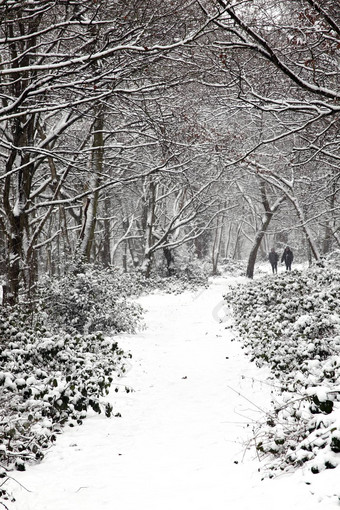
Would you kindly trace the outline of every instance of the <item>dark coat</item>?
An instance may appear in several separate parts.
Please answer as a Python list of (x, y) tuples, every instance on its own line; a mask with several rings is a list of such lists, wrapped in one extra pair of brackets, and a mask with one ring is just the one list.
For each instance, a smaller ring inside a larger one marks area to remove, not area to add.
[(281, 260), (281, 262), (285, 262), (285, 264), (289, 265), (292, 263), (294, 256), (293, 257), (293, 252), (288, 248), (286, 248), (283, 253)]
[(268, 258), (271, 265), (276, 265), (279, 259), (279, 257), (278, 253), (271, 251), (269, 254)]

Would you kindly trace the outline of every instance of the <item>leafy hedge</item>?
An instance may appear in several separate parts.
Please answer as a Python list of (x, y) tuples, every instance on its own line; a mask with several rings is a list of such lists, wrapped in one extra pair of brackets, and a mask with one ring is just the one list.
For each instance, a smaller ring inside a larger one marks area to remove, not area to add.
[(325, 267), (317, 267), (304, 272), (295, 271), (277, 276), (267, 276), (232, 290), (224, 297), (232, 306), (238, 331), (248, 355), (260, 366), (268, 363), (273, 373), (273, 386), (281, 388), (273, 402), (273, 410), (258, 426), (254, 439), (258, 451), (271, 459), (269, 465), (270, 469), (296, 467), (308, 462), (312, 472), (317, 473), (324, 469), (337, 467), (340, 460), (340, 271), (338, 267), (325, 263)]
[[(0, 367), (0, 477), (6, 478), (7, 472), (13, 469), (24, 470), (27, 461), (41, 460), (51, 444), (66, 423), (72, 426), (77, 423), (81, 424), (90, 408), (99, 413), (105, 412), (106, 416), (111, 416), (113, 410), (110, 404), (101, 400), (107, 394), (113, 379), (113, 371), (124, 372), (124, 354), (112, 339), (106, 338), (100, 333), (89, 335), (72, 335), (62, 334), (52, 335), (41, 325), (31, 325), (31, 313), (18, 308), (14, 309), (2, 309), (0, 317), (0, 336), (1, 340)], [(2, 496), (6, 494), (2, 488)]]
[[(12, 469), (24, 470), (27, 462), (41, 460), (66, 423), (71, 426), (81, 424), (90, 409), (98, 413), (104, 412), (109, 418), (113, 413), (112, 406), (102, 399), (108, 394), (115, 372), (118, 377), (123, 373), (126, 358), (111, 335), (120, 331), (133, 332), (142, 321), (142, 308), (128, 297), (133, 287), (114, 273), (83, 265), (78, 271), (74, 271), (59, 279), (48, 279), (40, 285), (39, 292), (34, 307), (21, 304), (11, 308), (0, 307), (0, 477), (5, 479), (0, 485), (0, 499), (8, 498), (4, 484)], [(107, 332), (111, 337), (105, 337), (103, 331)]]
[(144, 292), (146, 288), (148, 292), (161, 289), (164, 293), (181, 293), (187, 290), (195, 290), (199, 287), (203, 287), (208, 285), (208, 278), (211, 273), (210, 265), (200, 260), (186, 260), (188, 261), (179, 262), (175, 264), (174, 274), (170, 276), (162, 276), (157, 271), (151, 272), (151, 277), (146, 279), (140, 272), (132, 273), (130, 274), (130, 278), (135, 279), (137, 288), (141, 286)]
[(39, 287), (40, 309), (44, 312), (45, 322), (69, 333), (90, 333), (96, 331), (106, 331), (111, 333), (126, 332), (133, 332), (142, 319), (142, 308), (128, 298), (133, 294), (141, 293), (143, 286), (131, 277), (112, 268), (106, 269), (97, 268), (90, 264), (81, 266), (61, 277), (43, 279)]

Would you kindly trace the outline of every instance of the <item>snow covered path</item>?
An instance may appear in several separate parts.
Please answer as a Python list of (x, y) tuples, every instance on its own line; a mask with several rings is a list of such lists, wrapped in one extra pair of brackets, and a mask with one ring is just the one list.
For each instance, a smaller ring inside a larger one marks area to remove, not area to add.
[[(271, 387), (266, 384), (266, 370), (260, 370), (245, 357), (239, 343), (232, 341), (232, 334), (218, 318), (224, 315), (222, 295), (226, 287), (226, 279), (216, 279), (208, 290), (180, 295), (151, 295), (140, 300), (148, 311), (146, 315), (147, 329), (140, 334), (120, 337), (119, 344), (124, 350), (132, 353), (131, 365), (124, 378), (116, 380), (122, 390), (109, 395), (116, 413), (121, 413), (122, 417), (109, 419), (102, 416), (90, 416), (81, 427), (67, 428), (41, 464), (30, 468), (24, 473), (16, 473), (15, 478), (22, 486), (15, 482), (10, 484), (17, 502), (8, 504), (9, 510), (110, 510), (118, 508), (126, 510), (252, 510), (290, 509), (309, 510), (338, 508), (336, 498), (322, 498), (312, 494), (314, 479), (302, 473), (261, 481), (261, 474), (254, 450), (247, 450), (245, 444), (251, 435), (252, 421), (260, 417), (259, 408), (268, 407)], [(125, 385), (135, 390), (129, 394), (124, 391)]]

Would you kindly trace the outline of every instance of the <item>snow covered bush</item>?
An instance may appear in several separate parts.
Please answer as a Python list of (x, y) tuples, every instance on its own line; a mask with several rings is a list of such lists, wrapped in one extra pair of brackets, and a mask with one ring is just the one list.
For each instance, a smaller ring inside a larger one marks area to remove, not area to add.
[(136, 280), (129, 277), (112, 268), (104, 269), (99, 269), (91, 265), (82, 265), (76, 270), (68, 272), (65, 276), (57, 278), (46, 278), (40, 285), (40, 304), (45, 314), (46, 319), (49, 323), (70, 333), (90, 333), (96, 331), (105, 331), (115, 333), (123, 331), (128, 332), (134, 332), (137, 325), (141, 322), (142, 310), (140, 306), (127, 298), (132, 294), (141, 291), (138, 287)]
[(109, 417), (112, 412), (112, 407), (101, 400), (107, 394), (113, 379), (113, 371), (124, 372), (124, 355), (112, 339), (104, 338), (100, 332), (89, 335), (53, 335), (47, 332), (41, 324), (35, 325), (33, 321), (29, 327), (30, 312), (2, 308), (0, 318), (1, 351), (0, 356), (0, 465), (2, 469), (25, 469), (25, 462), (42, 459), (46, 450), (65, 424), (81, 423), (90, 408), (99, 413), (103, 411)]
[(149, 285), (154, 288), (160, 288), (165, 290), (165, 292), (172, 293), (182, 292), (185, 290), (195, 290), (201, 286), (206, 286), (208, 283), (208, 278), (211, 273), (212, 267), (210, 261), (199, 259), (186, 252), (180, 256), (176, 253), (175, 260), (171, 266), (171, 275), (168, 274), (168, 269), (165, 265), (163, 259), (160, 264), (157, 264), (151, 272), (151, 276), (147, 279), (144, 279), (144, 283), (147, 287)]
[(176, 272), (173, 279), (174, 280), (176, 279), (184, 284), (187, 283), (189, 287), (194, 288), (198, 286), (203, 286), (207, 284), (208, 276), (211, 272), (210, 265), (209, 265), (202, 261), (194, 258), (190, 258), (179, 261), (176, 266)]
[[(142, 309), (132, 298), (160, 287), (165, 292), (182, 292), (188, 284), (186, 278), (153, 278), (146, 280), (140, 273), (126, 274), (112, 268), (103, 270), (89, 265), (82, 265), (61, 278), (46, 279), (40, 283), (35, 306), (0, 307), (0, 478), (4, 478), (0, 488), (0, 500), (7, 497), (6, 490), (2, 487), (12, 469), (24, 470), (27, 462), (40, 460), (65, 425), (81, 424), (90, 409), (111, 416), (113, 412), (112, 406), (104, 400), (115, 377), (119, 377), (124, 371), (126, 357), (112, 338), (103, 336), (103, 331), (111, 335), (121, 331), (132, 332), (142, 323)], [(188, 288), (194, 288), (194, 284), (190, 283)]]
[(163, 293), (174, 294), (179, 294), (185, 291), (194, 291), (201, 287), (208, 287), (208, 278), (205, 274), (199, 273), (195, 276), (183, 268), (183, 272), (179, 272), (175, 275), (168, 277), (163, 277), (156, 275), (151, 275), (150, 278), (139, 280), (143, 282), (143, 290), (149, 292), (161, 290)]
[(210, 271), (198, 263), (185, 262), (182, 264), (178, 265), (175, 274), (168, 276), (163, 275), (156, 271), (151, 272), (150, 277), (146, 278), (141, 272), (137, 270), (133, 273), (122, 273), (122, 281), (128, 281), (132, 289), (131, 295), (136, 296), (154, 291), (172, 294), (178, 294), (188, 290), (191, 291), (196, 291), (199, 287), (208, 287), (208, 278)]
[(220, 273), (224, 275), (241, 276), (245, 274), (246, 273), (246, 269), (244, 261), (241, 261), (226, 257), (226, 258), (221, 259), (219, 264), (220, 272)]
[(273, 373), (273, 388), (279, 388), (279, 392), (273, 401), (273, 412), (260, 424), (255, 438), (258, 451), (276, 457), (276, 461), (271, 461), (270, 467), (284, 469), (293, 466), (297, 467), (308, 461), (312, 471), (316, 473), (324, 469), (336, 467), (340, 462), (340, 320), (338, 312), (340, 308), (340, 269), (325, 262), (325, 267), (317, 267), (304, 272), (295, 271), (277, 276), (268, 276), (232, 290), (225, 297), (233, 308), (236, 325), (247, 353), (258, 365), (269, 364)]
[[(103, 271), (87, 266), (60, 279), (51, 279), (40, 286), (35, 308), (22, 305), (0, 308), (0, 477), (6, 479), (8, 471), (15, 469), (24, 470), (27, 462), (40, 460), (65, 424), (81, 424), (89, 409), (99, 413), (104, 412), (109, 418), (113, 411), (112, 406), (103, 400), (113, 381), (114, 371), (118, 377), (124, 370), (124, 361), (126, 357), (112, 338), (105, 338), (102, 332), (116, 333), (122, 331), (131, 332), (140, 324), (142, 317), (142, 308), (127, 298), (135, 289), (135, 285), (112, 271)], [(6, 498), (6, 490), (1, 488), (0, 497)]]
[(45, 313), (45, 321), (52, 326), (62, 329), (67, 332), (90, 333), (96, 331), (101, 331), (114, 333), (121, 332), (134, 332), (142, 322), (142, 309), (132, 298), (160, 289), (164, 292), (173, 293), (179, 293), (185, 290), (192, 290), (202, 285), (207, 285), (207, 277), (198, 272), (196, 276), (187, 271), (175, 276), (164, 278), (156, 274), (149, 278), (145, 278), (140, 272), (130, 273), (125, 273), (113, 267), (104, 269), (95, 267), (90, 264), (84, 264), (69, 272), (64, 277), (46, 278), (40, 283), (39, 292), (40, 309)]

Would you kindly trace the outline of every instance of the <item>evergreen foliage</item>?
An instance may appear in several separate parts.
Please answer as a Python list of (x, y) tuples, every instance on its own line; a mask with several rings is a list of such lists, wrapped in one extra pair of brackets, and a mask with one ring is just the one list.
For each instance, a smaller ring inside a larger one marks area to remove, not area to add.
[(273, 387), (280, 389), (273, 399), (273, 409), (259, 425), (254, 438), (257, 450), (264, 455), (270, 455), (269, 468), (283, 470), (307, 463), (314, 474), (324, 469), (336, 467), (340, 461), (339, 452), (340, 424), (339, 414), (340, 406), (340, 318), (338, 314), (340, 307), (340, 269), (333, 263), (325, 262), (324, 267), (315, 267), (305, 272), (295, 271), (274, 277), (268, 276), (232, 290), (225, 297), (232, 306), (238, 331), (247, 353), (258, 366), (269, 365), (273, 374)]
[(68, 272), (63, 277), (46, 278), (40, 286), (40, 305), (48, 323), (69, 333), (89, 333), (97, 331), (104, 331), (112, 333), (124, 332), (134, 332), (136, 325), (141, 322), (142, 310), (140, 306), (128, 299), (132, 294), (141, 293), (142, 289), (142, 282), (138, 282), (132, 276), (111, 268), (98, 268), (90, 264), (81, 264), (80, 266)]
[[(62, 278), (47, 280), (40, 286), (38, 299), (35, 307), (24, 305), (0, 308), (0, 404), (0, 476), (6, 479), (12, 469), (25, 470), (26, 462), (42, 460), (46, 452), (66, 424), (73, 426), (81, 423), (90, 410), (110, 417), (113, 413), (112, 405), (104, 400), (114, 379), (123, 373), (126, 356), (112, 336), (104, 336), (103, 331), (112, 334), (123, 331), (132, 332), (142, 321), (142, 308), (127, 298), (132, 290), (131, 284), (113, 272), (99, 270), (89, 266), (83, 266), (80, 271), (75, 271)], [(4, 488), (0, 495), (5, 499), (7, 495)]]
[(0, 318), (1, 345), (0, 362), (0, 398), (1, 402), (0, 435), (0, 450), (1, 468), (7, 471), (15, 468), (23, 470), (27, 461), (42, 459), (46, 451), (66, 423), (70, 425), (81, 424), (90, 408), (97, 413), (105, 412), (108, 417), (112, 414), (112, 407), (100, 399), (107, 394), (113, 379), (113, 371), (124, 372), (124, 356), (117, 343), (98, 332), (86, 335), (52, 334), (40, 324), (29, 325), (31, 314), (16, 307), (16, 310), (3, 309)]

